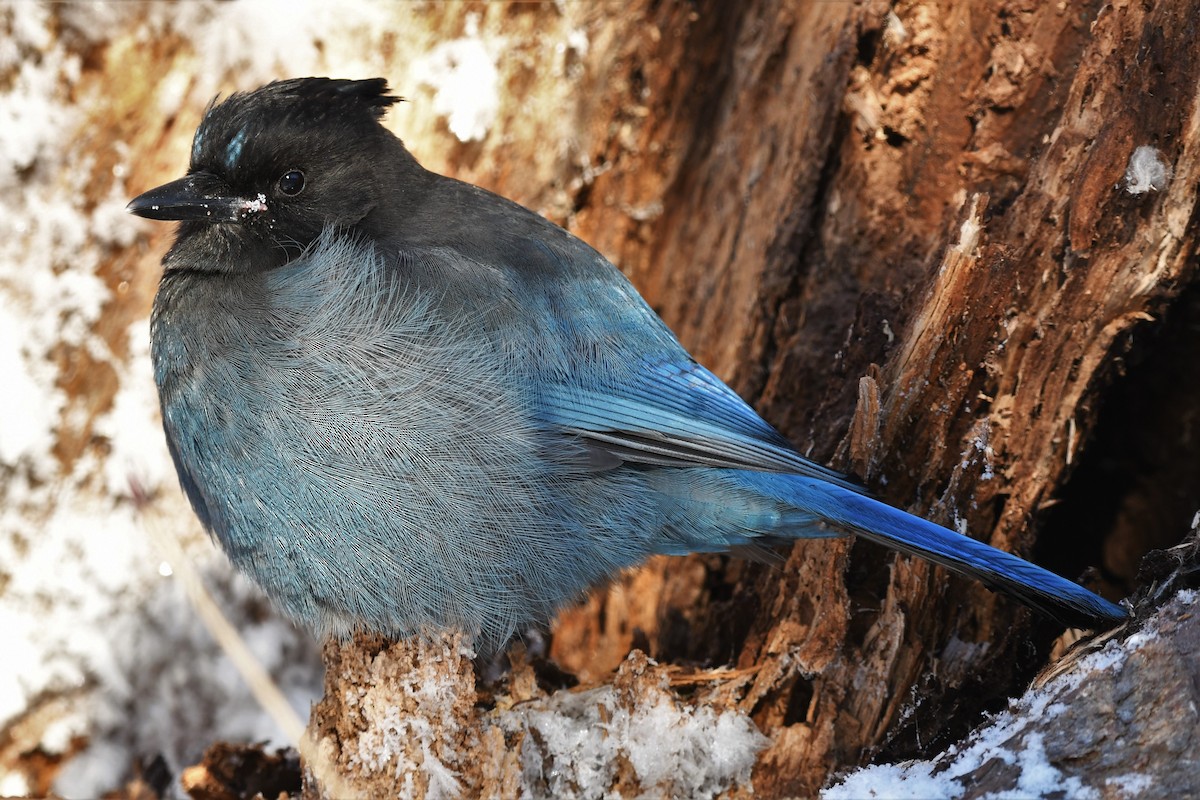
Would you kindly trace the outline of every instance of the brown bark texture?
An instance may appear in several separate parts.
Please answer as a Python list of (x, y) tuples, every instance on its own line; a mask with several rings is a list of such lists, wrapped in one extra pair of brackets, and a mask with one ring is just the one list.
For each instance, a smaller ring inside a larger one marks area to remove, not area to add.
[[(410, 98), (388, 121), (425, 165), (495, 190), (561, 223), (618, 264), (693, 353), (814, 459), (857, 474), (883, 499), (1075, 577), (1093, 566), (1094, 584), (1118, 599), (1131, 592), (1141, 554), (1180, 541), (1200, 501), (1196, 356), (1200, 354), (1196, 204), (1200, 175), (1200, 18), (1190, 1), (1049, 3), (1026, 0), (859, 2), (631, 0), (628, 4), (415, 4), (397, 12), (396, 32), (376, 55), (377, 71)], [(480, 685), (460, 644), (360, 642), (327, 649), (327, 697), (314, 713), (305, 750), (309, 794), (463, 791), (468, 796), (510, 796), (533, 777), (519, 756), (533, 728), (511, 715), (549, 709), (555, 694), (613, 689), (592, 707), (619, 717), (647, 701), (691, 720), (705, 708), (751, 720), (762, 736), (751, 773), (713, 778), (726, 796), (811, 797), (838, 772), (875, 759), (930, 758), (1016, 694), (1049, 660), (1055, 630), (1004, 598), (926, 564), (847, 539), (799, 542), (772, 564), (719, 555), (657, 560), (600, 590), (556, 620), (545, 657), (519, 657), (498, 690)], [(126, 182), (147, 188), (179, 174), (202, 104), (164, 119), (152, 97), (164, 74), (186, 77), (197, 68), (193, 44), (172, 34), (143, 49), (122, 41), (84, 46), (83, 85), (123, 75), (95, 128), (143, 154)], [(410, 48), (463, 35), (468, 18), (480, 36), (502, 40), (499, 111), (486, 138), (463, 142), (451, 136), (422, 88), (404, 84)], [(391, 686), (415, 718), (430, 711), (402, 672), (426, 668), (441, 663), (463, 692), (434, 709), (449, 738), (397, 744), (376, 766), (401, 783), (351, 785), (370, 729), (372, 693)], [(169, 233), (159, 229), (145, 247), (113, 253), (103, 277), (121, 285), (99, 331), (118, 354), (129, 323), (147, 312)], [(116, 386), (81, 352), (71, 375), (99, 375), (68, 389), (81, 419), (110, 403)], [(612, 788), (628, 796), (678, 793), (667, 778), (652, 785), (617, 753)], [(58, 444), (63, 463), (79, 457), (88, 442), (85, 429)], [(569, 29), (585, 32), (587, 47), (554, 49)], [(1136, 149), (1153, 168), (1129, 171)], [(248, 89), (231, 69), (225, 89)]]

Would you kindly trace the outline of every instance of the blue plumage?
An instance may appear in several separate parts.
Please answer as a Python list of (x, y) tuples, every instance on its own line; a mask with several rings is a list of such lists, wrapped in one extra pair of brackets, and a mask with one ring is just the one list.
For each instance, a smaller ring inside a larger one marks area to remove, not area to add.
[(430, 628), (460, 627), (477, 632), (485, 646), (498, 646), (523, 626), (541, 623), (590, 587), (652, 555), (710, 551), (783, 539), (856, 533), (979, 579), (1061, 619), (1101, 625), (1124, 619), (1124, 610), (1036, 566), (873, 500), (850, 480), (805, 458), (715, 376), (692, 359), (619, 271), (588, 246), (543, 218), (481, 189), (426, 172), (377, 121), (391, 99), (382, 83), (306, 79), (276, 83), (212, 107), (197, 133), (189, 176), (134, 199), (129, 208), (144, 216), (184, 221), (165, 267), (152, 318), (153, 356), (166, 434), (181, 482), (198, 515), (239, 568), (251, 575), (287, 612), (321, 634), (343, 634), (361, 628), (399, 636)]

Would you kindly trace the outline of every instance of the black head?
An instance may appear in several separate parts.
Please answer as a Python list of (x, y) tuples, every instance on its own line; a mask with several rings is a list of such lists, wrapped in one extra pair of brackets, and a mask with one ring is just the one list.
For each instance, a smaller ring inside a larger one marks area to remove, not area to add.
[(301, 253), (329, 225), (348, 229), (364, 225), (376, 210), (395, 202), (397, 189), (422, 172), (401, 144), (380, 122), (387, 108), (401, 99), (389, 93), (385, 79), (352, 81), (323, 78), (302, 78), (275, 82), (210, 105), (195, 134), (187, 176), (138, 196), (127, 209), (146, 218), (182, 221), (176, 242), (164, 262), (168, 266), (221, 270), (267, 269), (281, 264)]

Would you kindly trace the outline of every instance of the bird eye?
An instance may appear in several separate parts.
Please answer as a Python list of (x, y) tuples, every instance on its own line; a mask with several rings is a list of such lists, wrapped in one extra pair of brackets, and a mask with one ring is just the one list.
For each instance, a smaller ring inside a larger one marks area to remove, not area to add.
[(293, 196), (297, 194), (304, 188), (305, 182), (305, 176), (300, 170), (290, 170), (281, 177), (278, 182), (278, 187), (281, 192), (286, 195)]

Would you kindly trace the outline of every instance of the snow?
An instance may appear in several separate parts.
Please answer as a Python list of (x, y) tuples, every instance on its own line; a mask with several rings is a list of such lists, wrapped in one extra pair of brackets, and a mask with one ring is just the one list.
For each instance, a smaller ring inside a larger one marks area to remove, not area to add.
[(4, 775), (0, 775), (0, 797), (23, 797), (27, 795), (31, 792), (31, 788), (23, 775), (13, 772)]
[(146, 487), (169, 487), (175, 479), (175, 473), (168, 457), (164, 458), (164, 440), (158, 414), (158, 402), (149, 354), (149, 328), (144, 319), (130, 325), (127, 333), (129, 344), (129, 358), (123, 369), (111, 410), (96, 421), (93, 427), (95, 433), (106, 438), (109, 443), (109, 455), (99, 466), (103, 479), (105, 491), (116, 498), (130, 493), (130, 476)]
[(266, 195), (260, 192), (255, 199), (243, 203), (241, 210), (248, 213), (256, 213), (266, 211), (268, 207)]
[(1163, 159), (1159, 150), (1151, 146), (1143, 145), (1136, 148), (1131, 155), (1124, 178), (1126, 191), (1132, 195), (1137, 195), (1164, 190), (1172, 177), (1172, 169)]
[(468, 15), (466, 37), (442, 43), (413, 63), (413, 75), (416, 82), (433, 88), (433, 106), (436, 113), (445, 117), (450, 131), (461, 141), (466, 142), (485, 139), (498, 113), (500, 100), (498, 88), (499, 75), (495, 62), (483, 40), (478, 35), (478, 21), (476, 15)]
[(647, 703), (643, 697), (635, 707), (629, 707), (611, 685), (582, 692), (559, 692), (534, 708), (518, 707), (503, 722), (509, 732), (525, 731), (521, 756), (526, 786), (546, 785), (552, 797), (573, 800), (609, 797), (623, 763), (631, 764), (642, 787), (656, 787), (667, 797), (713, 798), (736, 785), (748, 785), (757, 753), (768, 743), (749, 718), (732, 710), (719, 712), (709, 707), (691, 708), (681, 704), (663, 686), (656, 692), (657, 702)]
[(1129, 773), (1125, 775), (1107, 779), (1106, 785), (1111, 786), (1123, 797), (1136, 798), (1146, 796), (1155, 785), (1154, 777), (1150, 775)]
[[(390, 771), (412, 778), (411, 767), (417, 763), (429, 780), (425, 797), (436, 800), (460, 797), (462, 791), (457, 769), (461, 754), (443, 743), (456, 740), (462, 727), (460, 719), (462, 683), (457, 674), (441, 667), (459, 656), (473, 657), (473, 653), (462, 651), (453, 654), (446, 649), (441, 658), (420, 659), (415, 670), (382, 673), (370, 690), (346, 698), (347, 706), (357, 707), (366, 727), (353, 742), (348, 743), (351, 766), (368, 773)], [(398, 695), (407, 700), (404, 710), (394, 703)], [(448, 642), (442, 642), (443, 649), (455, 646)], [(414, 744), (419, 754), (412, 751)]]
[[(961, 748), (952, 747), (935, 760), (868, 766), (842, 777), (838, 783), (823, 790), (821, 800), (856, 800), (860, 798), (955, 798), (963, 795), (969, 787), (961, 781), (992, 760), (1019, 766), (1017, 785), (1012, 791), (989, 794), (989, 800), (1014, 800), (1052, 796), (1099, 800), (1101, 793), (1072, 775), (1066, 775), (1047, 759), (1041, 733), (1027, 729), (1031, 721), (1045, 721), (1063, 713), (1065, 709), (1059, 699), (1075, 690), (1094, 672), (1114, 672), (1137, 649), (1154, 640), (1158, 634), (1153, 631), (1135, 634), (1123, 642), (1111, 640), (1101, 649), (1085, 656), (1069, 671), (1040, 686), (1032, 688), (986, 724), (972, 733)], [(1149, 786), (1153, 779), (1132, 774), (1107, 782), (1127, 796), (1138, 796), (1139, 787)], [(1177, 602), (1194, 602), (1187, 593), (1181, 593)], [(1015, 753), (1014, 743), (1021, 743)]]
[(50, 371), (49, 365), (40, 365), (28, 359), (23, 342), (24, 328), (19, 310), (4, 296), (0, 294), (0, 373), (6, 376), (6, 398), (4, 408), (4, 420), (0, 422), (0, 463), (15, 464), (27, 455), (48, 452), (54, 443), (54, 427), (63, 403), (61, 393), (53, 392), (47, 396), (41, 391)]

